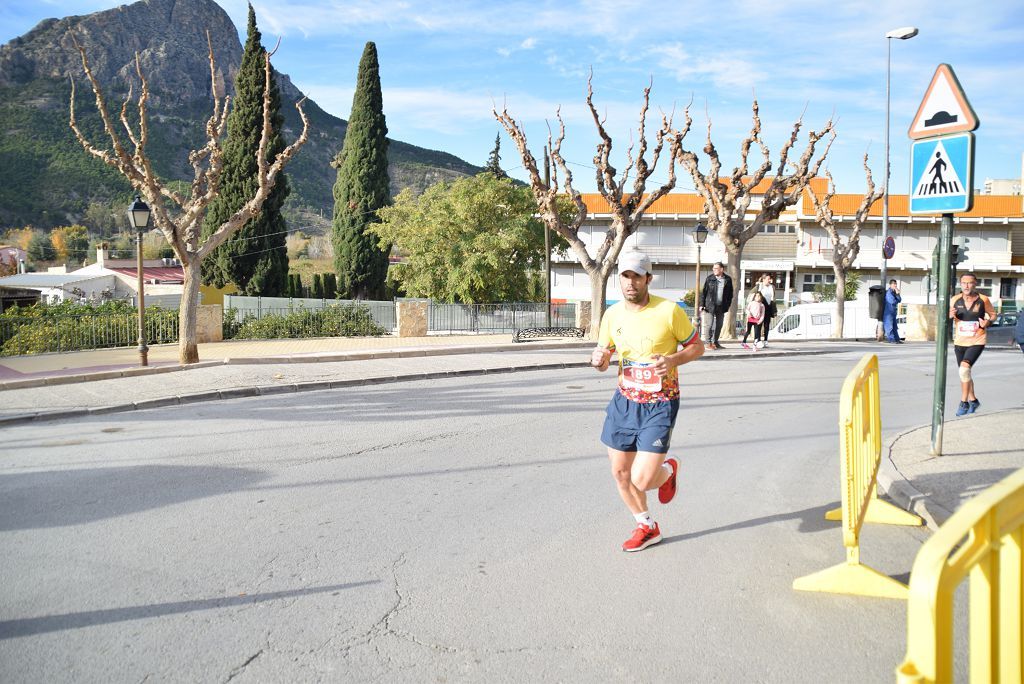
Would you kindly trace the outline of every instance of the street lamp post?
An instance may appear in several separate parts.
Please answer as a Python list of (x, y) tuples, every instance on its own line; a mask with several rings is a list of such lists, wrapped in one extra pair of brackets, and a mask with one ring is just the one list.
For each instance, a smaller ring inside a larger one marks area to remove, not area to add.
[[(885, 162), (883, 197), (883, 215), (881, 241), (883, 248), (888, 237), (889, 211), (890, 151), (890, 105), (891, 39), (907, 40), (917, 35), (920, 31), (915, 27), (903, 27), (890, 31), (885, 34), (887, 41), (886, 99), (885, 132)], [(880, 278), (883, 291), (887, 286), (886, 282), (887, 276), (887, 259), (883, 252), (880, 270)]]
[(148, 365), (148, 349), (146, 341), (144, 317), (145, 313), (143, 265), (143, 235), (149, 224), (150, 216), (150, 209), (137, 195), (128, 209), (129, 222), (136, 231), (138, 291), (138, 348), (140, 359), (140, 365), (144, 367)]
[(692, 235), (697, 247), (695, 290), (694, 311), (697, 322), (698, 338), (701, 334), (701, 317), (699, 312), (700, 304), (700, 290), (701, 248), (708, 236), (709, 230), (702, 224), (698, 223), (693, 230)]

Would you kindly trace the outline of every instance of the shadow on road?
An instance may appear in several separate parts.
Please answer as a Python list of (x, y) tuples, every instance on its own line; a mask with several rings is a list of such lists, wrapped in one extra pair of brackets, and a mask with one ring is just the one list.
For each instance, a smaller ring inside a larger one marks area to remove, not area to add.
[(838, 523), (825, 520), (824, 516), (827, 511), (837, 507), (839, 502), (819, 506), (798, 511), (767, 516), (737, 522), (722, 526), (685, 534), (669, 536), (664, 538), (662, 544), (685, 541), (717, 533), (749, 528), (777, 522), (781, 522), (795, 519), (801, 521), (797, 531), (804, 533), (811, 533), (831, 529), (838, 529)]
[(0, 476), (0, 531), (50, 528), (82, 524), (250, 488), (267, 478), (266, 472), (245, 468), (198, 466), (145, 465), (5, 474)]
[(221, 608), (227, 608), (309, 595), (346, 590), (380, 583), (379, 579), (367, 581), (258, 594), (193, 600), (70, 613), (55, 615), (0, 621), (0, 639), (8, 639), (106, 624)]

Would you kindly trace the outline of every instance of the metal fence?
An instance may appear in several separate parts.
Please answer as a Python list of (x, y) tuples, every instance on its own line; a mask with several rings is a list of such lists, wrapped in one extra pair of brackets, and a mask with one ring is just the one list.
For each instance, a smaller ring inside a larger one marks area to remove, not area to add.
[(374, 322), (389, 334), (396, 329), (395, 303), (391, 301), (372, 301), (306, 298), (289, 298), (224, 295), (224, 310), (234, 309), (236, 320), (241, 321), (247, 317), (261, 319), (266, 315), (285, 315), (299, 311), (317, 311), (333, 307), (355, 304), (363, 305), (367, 308)]
[[(134, 313), (115, 314), (47, 316), (0, 316), (0, 355), (5, 356), (133, 346), (137, 344), (138, 334), (138, 316)], [(147, 309), (145, 318), (146, 338), (149, 344), (171, 343), (178, 341), (178, 311), (172, 310), (151, 311)]]
[[(511, 333), (518, 329), (543, 327), (547, 326), (546, 303), (465, 304), (447, 304), (431, 302), (428, 315), (428, 329), (430, 333), (455, 333), (472, 334)], [(575, 323), (575, 304), (552, 304), (551, 327), (572, 327)]]

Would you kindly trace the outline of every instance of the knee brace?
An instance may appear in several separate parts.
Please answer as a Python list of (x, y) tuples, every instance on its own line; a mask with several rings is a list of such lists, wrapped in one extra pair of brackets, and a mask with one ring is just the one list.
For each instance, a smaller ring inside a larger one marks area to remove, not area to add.
[(970, 365), (959, 365), (959, 375), (961, 382), (966, 383), (970, 382), (972, 378), (972, 373)]

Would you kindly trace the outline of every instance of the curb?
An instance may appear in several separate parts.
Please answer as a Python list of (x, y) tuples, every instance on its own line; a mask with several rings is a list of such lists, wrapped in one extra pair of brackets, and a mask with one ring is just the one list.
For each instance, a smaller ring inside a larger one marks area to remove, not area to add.
[(335, 362), (399, 358), (408, 358), (537, 349), (543, 350), (585, 348), (592, 346), (593, 342), (561, 342), (540, 341), (519, 343), (504, 343), (484, 346), (414, 347), (399, 349), (367, 351), (350, 351), (255, 357), (228, 357), (221, 360), (200, 361), (194, 364), (136, 367), (114, 370), (50, 376), (0, 382), (0, 391), (43, 387), (128, 377), (132, 377), (182, 371), (226, 365), (246, 365)]
[[(557, 362), (452, 371), (426, 371), (399, 376), (392, 375), (333, 381), (320, 380), (281, 385), (255, 386), (206, 391), (89, 408), (74, 409), (0, 417), (0, 428), (23, 424), (221, 400), (401, 382), (542, 370), (557, 370), (589, 367), (589, 361)], [(346, 352), (308, 356), (241, 358), (202, 362), (185, 366), (148, 367), (105, 372), (0, 383), (0, 390), (66, 384), (95, 380), (148, 375), (228, 365), (252, 365), (272, 363), (309, 363), (437, 356), (498, 351), (522, 351), (528, 343), (533, 349), (559, 349), (590, 348), (593, 341), (563, 343), (539, 342), (502, 344), (483, 347), (447, 347), (394, 350)], [(701, 360), (722, 361), (732, 359), (814, 355), (838, 353), (845, 349), (824, 349), (790, 350), (777, 349), (753, 353), (738, 349), (735, 353), (704, 355)]]
[(389, 375), (348, 380), (299, 382), (286, 385), (254, 386), (201, 392), (84, 409), (71, 409), (51, 412), (27, 414), (0, 418), (0, 428), (10, 426), (48, 421), (191, 404), (212, 401), (344, 388), (361, 386), (436, 379), (546, 370), (558, 370), (590, 367), (589, 361), (575, 362), (558, 362), (528, 366), (512, 366), (450, 371), (428, 371), (403, 375)]
[(885, 458), (881, 459), (876, 481), (885, 495), (902, 508), (921, 517), (928, 528), (935, 532), (953, 513), (930, 499), (911, 484), (899, 471), (892, 459), (892, 451), (901, 438), (928, 426), (920, 426), (908, 430), (900, 434), (890, 443)]

